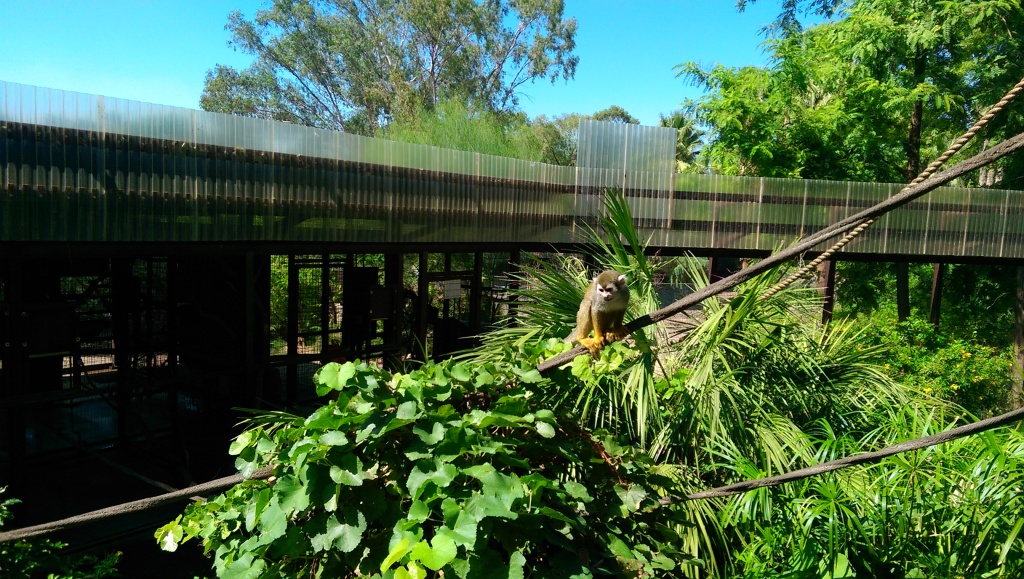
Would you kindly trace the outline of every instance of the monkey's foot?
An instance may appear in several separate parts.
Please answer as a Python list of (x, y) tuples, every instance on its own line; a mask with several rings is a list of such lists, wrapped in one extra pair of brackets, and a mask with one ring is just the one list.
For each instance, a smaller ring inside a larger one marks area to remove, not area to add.
[(626, 328), (622, 327), (623, 328), (618, 328), (609, 330), (605, 332), (606, 343), (622, 340), (630, 334)]
[(597, 357), (604, 344), (604, 340), (595, 338), (583, 338), (579, 340), (579, 345), (586, 347), (592, 356)]

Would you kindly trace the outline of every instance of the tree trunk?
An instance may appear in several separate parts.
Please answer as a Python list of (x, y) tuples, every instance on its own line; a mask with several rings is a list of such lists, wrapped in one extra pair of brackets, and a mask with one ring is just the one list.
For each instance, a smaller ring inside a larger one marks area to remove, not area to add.
[(1017, 276), (1015, 321), (1014, 342), (1014, 363), (1009, 402), (1010, 408), (1017, 408), (1024, 405), (1024, 375), (1022, 375), (1022, 366), (1024, 366), (1024, 267), (1017, 267)]
[[(914, 102), (908, 135), (908, 139), (905, 149), (907, 155), (906, 178), (907, 182), (911, 182), (920, 173), (920, 156), (923, 110), (923, 101), (919, 99)], [(925, 80), (926, 64), (926, 57), (919, 51), (914, 62), (914, 74), (913, 81), (915, 87)]]
[(908, 264), (904, 262), (895, 263), (896, 275), (896, 282), (898, 319), (901, 323), (908, 318), (910, 313), (909, 294), (909, 273)]

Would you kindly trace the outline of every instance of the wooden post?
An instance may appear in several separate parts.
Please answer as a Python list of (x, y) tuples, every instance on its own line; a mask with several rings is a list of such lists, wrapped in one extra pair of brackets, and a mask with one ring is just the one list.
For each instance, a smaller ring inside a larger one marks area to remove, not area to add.
[(943, 263), (935, 263), (933, 266), (933, 276), (931, 296), (929, 321), (938, 330), (940, 320), (942, 293), (945, 269), (946, 265)]
[(515, 293), (519, 288), (519, 280), (514, 276), (520, 272), (521, 254), (520, 250), (517, 249), (510, 252), (509, 263), (509, 271), (508, 290), (507, 297), (509, 302), (508, 307), (508, 313), (510, 321), (514, 322), (517, 315), (517, 307), (516, 302), (518, 297)]
[(822, 325), (828, 324), (832, 320), (834, 308), (835, 298), (836, 260), (831, 259), (824, 262), (825, 272), (825, 277), (823, 287), (824, 298), (822, 316)]
[(418, 321), (416, 332), (418, 346), (424, 361), (428, 358), (427, 345), (426, 347), (427, 333), (428, 312), (430, 301), (429, 294), (428, 271), (429, 263), (427, 251), (420, 251), (418, 279), (418, 303), (417, 307), (418, 313), (417, 317)]
[(246, 251), (245, 255), (244, 290), (244, 314), (245, 318), (244, 339), (245, 343), (244, 364), (244, 374), (247, 387), (245, 393), (247, 403), (254, 403), (256, 408), (261, 407), (263, 402), (262, 379), (262, 372), (258, 371), (255, 352), (257, 328), (255, 312), (257, 306), (256, 293), (255, 255), (253, 251)]
[[(397, 347), (400, 342), (403, 330), (404, 296), (404, 287), (403, 283), (404, 271), (404, 254), (387, 253), (384, 257), (384, 286), (393, 299), (392, 307), (384, 324), (384, 337), (385, 345)], [(386, 363), (393, 369), (398, 367), (398, 360), (390, 354), (386, 354), (384, 358)]]
[(132, 323), (130, 317), (132, 313), (132, 305), (136, 297), (133, 285), (131, 263), (128, 258), (116, 258), (111, 261), (112, 293), (112, 324), (114, 347), (114, 361), (116, 369), (117, 395), (117, 422), (118, 440), (122, 443), (127, 442), (131, 436), (130, 412), (132, 403), (131, 382), (133, 372), (131, 355), (134, 348), (134, 337), (131, 333)]
[[(447, 274), (451, 273), (452, 262), (452, 258), (451, 253), (445, 253), (444, 266), (444, 273)], [(450, 299), (443, 299), (443, 312), (442, 319), (448, 320), (450, 316)]]
[[(330, 254), (326, 253), (321, 255), (320, 288), (320, 349), (319, 351), (321, 363), (326, 363), (330, 361), (327, 355), (329, 350), (330, 332), (331, 328), (330, 319), (330, 314), (333, 308), (332, 294), (331, 289), (331, 265)], [(348, 265), (352, 263), (351, 257), (345, 261)]]
[(1018, 266), (1017, 271), (1016, 282), (1016, 297), (1014, 343), (1014, 354), (1013, 375), (1008, 403), (1010, 408), (1016, 408), (1024, 406), (1024, 371), (1022, 367), (1024, 363), (1024, 267)]
[(481, 334), (482, 280), (483, 254), (477, 251), (474, 255), (474, 262), (473, 277), (471, 281), (470, 296), (470, 330), (473, 335)]
[(300, 286), (299, 269), (296, 263), (295, 255), (288, 255), (288, 285), (287, 350), (288, 357), (286, 393), (285, 399), (289, 403), (295, 403), (297, 399), (297, 368)]

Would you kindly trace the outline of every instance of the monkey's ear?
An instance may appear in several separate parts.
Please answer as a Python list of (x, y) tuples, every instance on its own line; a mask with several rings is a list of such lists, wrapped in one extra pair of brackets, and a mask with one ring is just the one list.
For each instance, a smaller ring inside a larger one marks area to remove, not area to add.
[(618, 279), (617, 280), (617, 285), (622, 286), (626, 285), (627, 280), (625, 275), (619, 275)]

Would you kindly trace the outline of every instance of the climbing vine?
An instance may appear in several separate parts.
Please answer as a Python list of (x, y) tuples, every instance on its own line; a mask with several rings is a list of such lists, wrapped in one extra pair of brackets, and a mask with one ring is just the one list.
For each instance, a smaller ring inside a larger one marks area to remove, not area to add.
[[(469, 365), (453, 362), (427, 364), (407, 374), (387, 372), (365, 363), (327, 364), (316, 376), (318, 393), (330, 401), (305, 418), (280, 413), (262, 416), (232, 442), (230, 451), (243, 475), (270, 464), (275, 472), (269, 480), (248, 480), (209, 501), (190, 505), (184, 514), (157, 531), (157, 539), (167, 551), (192, 538), (201, 540), (220, 577), (274, 576), (420, 578), (434, 575), (452, 577), (514, 577), (671, 576), (680, 565), (695, 563), (674, 549), (683, 526), (674, 508), (657, 507), (659, 494), (675, 492), (672, 481), (652, 473), (650, 461), (601, 432), (591, 432), (537, 404), (535, 390), (547, 381), (526, 361)], [(552, 340), (547, 346), (557, 351), (562, 345)]]

